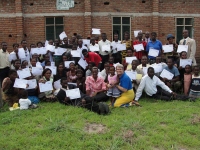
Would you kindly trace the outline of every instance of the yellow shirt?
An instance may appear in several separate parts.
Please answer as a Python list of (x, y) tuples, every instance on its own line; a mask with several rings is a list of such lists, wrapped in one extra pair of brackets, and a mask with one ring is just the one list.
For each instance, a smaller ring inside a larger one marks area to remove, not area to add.
[(9, 52), (8, 51), (4, 52), (1, 48), (0, 50), (0, 69), (3, 69), (7, 67), (10, 67), (9, 56)]

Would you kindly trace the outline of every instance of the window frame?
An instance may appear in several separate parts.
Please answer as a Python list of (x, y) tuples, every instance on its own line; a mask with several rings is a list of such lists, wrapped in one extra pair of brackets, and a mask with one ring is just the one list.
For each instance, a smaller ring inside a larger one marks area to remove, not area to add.
[[(50, 16), (45, 16), (45, 39), (47, 39), (46, 32), (46, 27), (49, 26), (53, 26), (54, 28), (54, 39), (51, 40), (54, 40), (56, 39), (56, 26), (63, 26), (63, 31), (64, 29), (64, 16)], [(56, 24), (55, 21), (56, 18), (61, 18), (62, 17), (63, 21), (63, 24)], [(48, 18), (54, 18), (54, 24), (47, 24), (47, 20), (46, 19)]]
[[(116, 25), (120, 25), (121, 29), (121, 32), (122, 32), (122, 29), (123, 25), (129, 25), (130, 27), (129, 33), (130, 35), (130, 40), (131, 38), (131, 34), (132, 36), (131, 31), (131, 25), (132, 17), (130, 16), (112, 16), (112, 42), (113, 40), (113, 35), (114, 37), (113, 32), (113, 26)], [(121, 24), (113, 24), (113, 18), (115, 18), (116, 17), (120, 17), (121, 19)], [(126, 24), (122, 24), (122, 18), (124, 17), (128, 17), (130, 20), (130, 24)], [(123, 41), (123, 37), (124, 33), (122, 33), (121, 34), (121, 41)]]

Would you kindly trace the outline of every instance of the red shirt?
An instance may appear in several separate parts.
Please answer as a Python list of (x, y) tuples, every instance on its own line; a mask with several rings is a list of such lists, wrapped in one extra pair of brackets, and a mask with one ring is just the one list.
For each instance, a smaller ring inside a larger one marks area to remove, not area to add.
[(99, 54), (92, 52), (88, 52), (88, 57), (85, 57), (85, 59), (87, 63), (92, 62), (94, 62), (96, 64), (97, 68), (102, 59), (101, 58), (99, 55)]
[(143, 55), (144, 57), (145, 55), (146, 47), (147, 43), (144, 41), (137, 41), (139, 40), (135, 41), (134, 40), (133, 45), (142, 44), (143, 44), (144, 50), (145, 51), (134, 52), (136, 53), (134, 53), (137, 58), (137, 59), (141, 59)]

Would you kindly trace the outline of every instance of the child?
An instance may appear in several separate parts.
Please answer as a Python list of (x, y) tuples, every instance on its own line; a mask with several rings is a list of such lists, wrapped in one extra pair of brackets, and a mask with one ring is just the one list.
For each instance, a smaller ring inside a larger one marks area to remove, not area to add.
[(115, 86), (119, 81), (117, 75), (115, 73), (115, 67), (113, 66), (111, 66), (109, 70), (110, 75), (108, 75), (108, 83), (109, 81), (108, 85), (108, 89), (109, 88), (107, 92), (107, 96), (110, 96), (111, 104), (112, 107), (117, 97), (119, 97), (121, 93), (120, 94), (120, 90), (116, 87)]
[(88, 70), (86, 72), (85, 77), (93, 75), (92, 74), (92, 72), (91, 71), (94, 66), (96, 66), (94, 62), (89, 62), (88, 65)]
[(193, 72), (195, 73), (192, 75), (192, 79), (190, 87), (190, 90), (189, 97), (200, 98), (200, 79), (199, 70), (200, 72), (199, 66), (194, 66)]
[(69, 65), (70, 71), (69, 71), (66, 73), (68, 82), (71, 82), (76, 83), (77, 76), (76, 75), (76, 70), (75, 65), (72, 61)]
[[(125, 70), (130, 70), (132, 68), (131, 65), (131, 64), (126, 63), (126, 59), (124, 59), (122, 65), (123, 63), (124, 69)], [(126, 54), (127, 56), (125, 57), (133, 57), (133, 50), (130, 48), (128, 48), (126, 52)]]
[(114, 57), (110, 56), (109, 58), (109, 62), (108, 60), (110, 66), (113, 66), (114, 64)]
[(21, 93), (20, 97), (21, 96), (20, 100), (19, 98), (20, 110), (23, 110), (28, 109), (31, 104), (31, 102), (28, 98), (28, 94), (26, 90), (24, 90), (19, 93)]
[(82, 93), (86, 93), (85, 89), (86, 89), (85, 81), (85, 77), (83, 77), (83, 71), (80, 69), (78, 69), (76, 73), (77, 79), (76, 84), (77, 82), (77, 87), (79, 88)]
[(192, 72), (191, 66), (190, 65), (186, 65), (185, 67), (184, 80), (184, 93), (187, 97), (189, 93), (189, 89), (191, 82), (192, 76), (191, 72)]

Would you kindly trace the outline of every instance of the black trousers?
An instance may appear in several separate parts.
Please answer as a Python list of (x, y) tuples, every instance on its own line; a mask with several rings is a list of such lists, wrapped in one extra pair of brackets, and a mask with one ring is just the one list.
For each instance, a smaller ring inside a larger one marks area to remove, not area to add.
[(168, 101), (172, 100), (172, 95), (173, 97), (172, 93), (170, 93), (162, 89), (161, 87), (157, 86), (157, 93), (151, 96), (154, 97), (152, 98), (159, 99)]
[(0, 69), (0, 80), (1, 86), (2, 88), (2, 83), (5, 78), (8, 77), (9, 69), (10, 71), (9, 67), (5, 67), (7, 68)]
[(100, 55), (102, 59), (102, 62), (100, 70), (102, 71), (104, 68), (105, 61), (106, 62), (108, 62), (109, 57), (109, 53), (108, 55)]
[(105, 102), (110, 98), (105, 94), (107, 93), (101, 92), (99, 93), (95, 96), (93, 97), (95, 102)]

